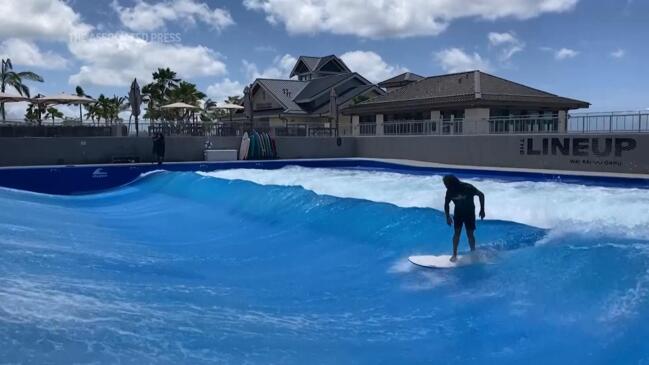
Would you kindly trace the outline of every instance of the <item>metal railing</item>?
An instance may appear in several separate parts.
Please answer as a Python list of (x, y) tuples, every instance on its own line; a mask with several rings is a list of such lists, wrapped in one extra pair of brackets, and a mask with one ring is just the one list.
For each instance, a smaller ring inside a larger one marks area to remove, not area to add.
[(569, 115), (567, 126), (568, 132), (573, 133), (607, 133), (605, 132), (627, 133), (636, 132), (645, 133), (649, 132), (649, 112), (614, 112), (610, 113), (589, 113), (573, 114)]
[(376, 135), (376, 124), (374, 123), (363, 123), (359, 124), (359, 135), (363, 136), (370, 135)]
[[(210, 136), (242, 136), (244, 132), (252, 129), (284, 137), (320, 137), (385, 135), (389, 136), (410, 135), (478, 135), (501, 134), (572, 133), (649, 133), (649, 111), (637, 112), (572, 114), (567, 116), (565, 127), (556, 114), (551, 116), (494, 117), (480, 120), (468, 120), (460, 118), (436, 120), (394, 120), (381, 123), (366, 123), (352, 124), (348, 122), (340, 123), (336, 129), (332, 123), (287, 123), (281, 126), (271, 126), (268, 121), (256, 121), (252, 123), (244, 121), (161, 121), (139, 120), (139, 131), (141, 136), (163, 133), (167, 135)], [(20, 121), (11, 121), (0, 123), (0, 137), (41, 136), (86, 136), (135, 135), (135, 123), (121, 121), (107, 125), (105, 121), (94, 121), (62, 120), (58, 119), (54, 121), (43, 121), (42, 125)], [(123, 132), (114, 128), (124, 128)]]
[[(510, 118), (497, 117), (483, 120), (468, 120), (461, 118), (438, 120), (411, 120), (389, 121), (383, 123), (382, 128), (382, 135), (468, 135), (491, 134), (520, 134), (543, 133), (555, 133), (559, 131), (559, 121), (557, 117), (522, 117)], [(359, 135), (364, 136), (368, 136), (377, 135), (377, 124), (359, 124)]]
[(494, 117), (488, 119), (489, 127), (489, 134), (522, 134), (545, 133), (555, 133), (559, 132), (559, 117), (545, 117), (523, 116), (521, 117)]

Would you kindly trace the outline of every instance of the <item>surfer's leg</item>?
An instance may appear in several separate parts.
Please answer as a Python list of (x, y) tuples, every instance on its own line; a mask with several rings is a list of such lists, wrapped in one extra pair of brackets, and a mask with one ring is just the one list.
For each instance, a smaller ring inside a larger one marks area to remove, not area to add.
[(453, 257), (454, 259), (457, 255), (458, 247), (461, 234), (462, 226), (463, 223), (461, 219), (458, 219), (458, 217), (454, 217), (454, 225), (453, 246)]
[(475, 216), (466, 219), (465, 224), (466, 233), (470, 248), (471, 252), (475, 250), (475, 238), (474, 233), (476, 228), (475, 221)]
[(471, 252), (475, 250), (475, 241), (474, 230), (468, 229), (467, 227), (466, 232)]

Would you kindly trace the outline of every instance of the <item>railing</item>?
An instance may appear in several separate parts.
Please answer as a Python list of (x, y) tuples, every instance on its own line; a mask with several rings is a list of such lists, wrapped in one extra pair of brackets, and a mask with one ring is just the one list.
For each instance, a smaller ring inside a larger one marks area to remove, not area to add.
[[(559, 122), (557, 117), (548, 117), (544, 118), (534, 117), (523, 117), (511, 118), (494, 118), (482, 120), (467, 120), (459, 118), (440, 120), (413, 120), (391, 121), (384, 122), (382, 126), (383, 135), (467, 135), (490, 134), (519, 134), (542, 133), (555, 133), (559, 131)], [(368, 136), (377, 135), (377, 124), (362, 124), (359, 125), (359, 135), (364, 136)]]
[(376, 124), (372, 123), (363, 123), (359, 124), (359, 133), (361, 136), (370, 135), (376, 135)]
[(488, 119), (489, 127), (489, 134), (521, 134), (544, 133), (555, 133), (559, 131), (559, 121), (558, 117), (543, 117), (526, 116), (522, 117), (496, 117)]
[[(496, 117), (479, 120), (468, 120), (459, 118), (440, 120), (408, 120), (386, 121), (382, 123), (361, 123), (353, 125), (347, 122), (339, 124), (337, 129), (331, 123), (296, 123), (279, 126), (270, 126), (269, 122), (217, 121), (196, 122), (178, 121), (151, 122), (145, 119), (139, 122), (140, 137), (160, 133), (167, 135), (208, 136), (242, 136), (244, 132), (254, 129), (283, 137), (320, 137), (385, 135), (389, 136), (410, 135), (477, 135), (500, 134), (571, 133), (649, 133), (649, 112), (595, 113), (568, 115), (565, 126), (556, 114), (551, 116)], [(0, 123), (0, 137), (41, 136), (45, 137), (66, 136), (88, 136), (135, 135), (135, 125), (134, 121), (124, 123), (118, 122), (108, 125), (103, 121), (84, 121), (83, 125), (76, 120), (56, 120), (52, 123), (45, 121), (40, 125), (18, 121)]]
[(645, 133), (649, 132), (649, 112), (615, 112), (611, 113), (595, 113), (571, 114), (568, 119), (567, 131), (573, 133), (599, 133), (614, 132), (618, 133), (633, 132), (638, 132)]

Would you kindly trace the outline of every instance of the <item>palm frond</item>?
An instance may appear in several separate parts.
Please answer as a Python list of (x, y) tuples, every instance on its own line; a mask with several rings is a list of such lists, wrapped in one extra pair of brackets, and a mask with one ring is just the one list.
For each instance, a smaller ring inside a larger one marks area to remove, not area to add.
[(23, 72), (18, 72), (17, 75), (22, 79), (30, 80), (32, 81), (43, 82), (44, 80), (41, 76), (33, 72), (29, 71), (25, 71)]

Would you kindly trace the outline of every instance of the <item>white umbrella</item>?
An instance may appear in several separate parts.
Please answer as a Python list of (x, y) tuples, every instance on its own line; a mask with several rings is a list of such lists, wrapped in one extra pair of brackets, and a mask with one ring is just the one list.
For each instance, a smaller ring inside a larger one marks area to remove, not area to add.
[(232, 121), (232, 117), (233, 111), (237, 110), (241, 110), (245, 109), (245, 107), (241, 105), (234, 104), (226, 102), (218, 104), (217, 105), (217, 106), (213, 108), (216, 109), (229, 110), (230, 121)]
[(85, 96), (81, 96), (62, 93), (61, 94), (49, 96), (45, 96), (37, 98), (32, 99), (33, 102), (39, 104), (80, 104), (88, 104), (96, 102), (96, 100)]
[(82, 104), (87, 104), (94, 103), (97, 101), (86, 96), (82, 96), (63, 93), (57, 95), (37, 97), (32, 99), (33, 103), (46, 105), (67, 104), (79, 104), (80, 122), (83, 123), (82, 116)]
[(245, 109), (245, 107), (240, 105), (225, 102), (223, 103), (219, 103), (214, 109), (234, 110), (241, 110)]
[(19, 95), (10, 94), (6, 93), (0, 92), (0, 102), (4, 103), (7, 102), (16, 102), (27, 101), (30, 99), (29, 98)]
[[(186, 109), (195, 110), (200, 109), (200, 107), (182, 102), (178, 102), (170, 104), (162, 106), (161, 105), (161, 109)], [(194, 115), (192, 111), (192, 113), (192, 118)]]
[(163, 109), (201, 109), (197, 106), (193, 105), (182, 102), (177, 102), (175, 103), (170, 104), (162, 106), (160, 107)]

